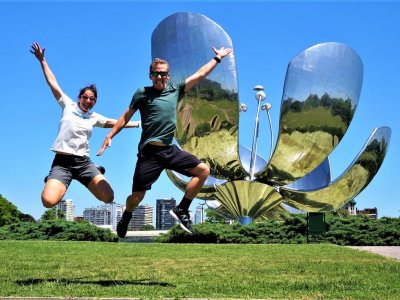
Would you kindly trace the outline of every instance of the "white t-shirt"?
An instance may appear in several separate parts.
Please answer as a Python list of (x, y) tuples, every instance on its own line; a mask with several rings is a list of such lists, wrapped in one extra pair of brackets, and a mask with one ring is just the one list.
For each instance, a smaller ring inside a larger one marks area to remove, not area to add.
[(59, 125), (59, 129), (57, 137), (52, 146), (51, 150), (57, 153), (66, 153), (78, 156), (85, 156), (89, 157), (90, 150), (89, 147), (89, 141), (94, 126), (103, 127), (108, 119), (103, 116), (94, 112), (90, 112), (86, 113), (80, 109), (79, 104), (75, 102), (64, 93), (58, 100), (58, 104), (62, 107), (62, 116)]

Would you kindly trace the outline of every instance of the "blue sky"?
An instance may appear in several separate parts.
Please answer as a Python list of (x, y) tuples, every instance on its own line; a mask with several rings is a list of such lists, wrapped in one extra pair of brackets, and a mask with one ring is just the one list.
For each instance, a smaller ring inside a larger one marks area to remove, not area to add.
[[(99, 90), (98, 102), (93, 110), (111, 118), (118, 118), (127, 107), (136, 88), (150, 84), (147, 74), (151, 56), (151, 34), (159, 22), (175, 12), (191, 12), (205, 15), (220, 25), (230, 36), (233, 42), (239, 82), (239, 98), (249, 106), (248, 112), (240, 117), (240, 143), (251, 148), (252, 137), (248, 132), (253, 132), (256, 103), (253, 89), (254, 85), (264, 85), (268, 103), (272, 104), (271, 114), (275, 139), (277, 135), (282, 94), (286, 69), (290, 60), (307, 48), (323, 42), (340, 42), (352, 47), (360, 56), (364, 65), (364, 78), (358, 109), (344, 138), (330, 156), (333, 180), (340, 176), (362, 148), (374, 128), (382, 126), (391, 126), (392, 134), (389, 149), (381, 169), (369, 185), (356, 199), (358, 209), (377, 206), (380, 216), (399, 217), (400, 203), (397, 188), (400, 165), (400, 144), (399, 97), (396, 93), (400, 85), (398, 73), (400, 68), (400, 3), (384, 2), (254, 1), (176, 1), (80, 1), (62, 2), (54, 1), (0, 2), (1, 37), (2, 45), (0, 60), (0, 94), (2, 121), (0, 156), (0, 194), (12, 202), (23, 212), (39, 218), (45, 210), (42, 206), (40, 196), (43, 186), (43, 178), (47, 175), (54, 156), (50, 149), (56, 135), (61, 111), (46, 84), (39, 63), (29, 51), (32, 41), (38, 41), (46, 50), (46, 57), (62, 89), (75, 100), (80, 88), (89, 83), (95, 83)], [(106, 176), (115, 190), (115, 202), (124, 204), (126, 196), (130, 193), (140, 131), (136, 129), (124, 129), (113, 141), (113, 146), (100, 157), (95, 156), (110, 129), (95, 128), (90, 143), (93, 162), (106, 166)], [(180, 200), (183, 195), (164, 174), (148, 193), (142, 203), (155, 206), (155, 199), (171, 197)], [(84, 208), (102, 204), (75, 180), (65, 196), (74, 200), (77, 214), (82, 214)], [(269, 156), (269, 129), (266, 115), (261, 115), (258, 151), (265, 157)]]

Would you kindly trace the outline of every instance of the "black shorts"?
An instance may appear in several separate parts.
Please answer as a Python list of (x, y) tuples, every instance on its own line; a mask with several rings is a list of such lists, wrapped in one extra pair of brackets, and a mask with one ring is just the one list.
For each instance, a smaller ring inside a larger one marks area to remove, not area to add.
[(194, 168), (203, 162), (201, 161), (193, 155), (185, 151), (181, 150), (176, 145), (166, 146), (161, 146), (146, 144), (139, 152), (133, 179), (132, 192), (150, 190), (152, 185), (158, 178), (162, 172), (166, 169), (172, 170), (189, 177), (193, 176), (187, 171)]
[(78, 180), (82, 184), (87, 187), (88, 185), (94, 177), (101, 173), (95, 164), (91, 161), (89, 157), (83, 156), (66, 155), (60, 154), (56, 154), (52, 164), (51, 169), (48, 176), (45, 178), (45, 182), (49, 179), (56, 179), (62, 182), (67, 188), (73, 179)]

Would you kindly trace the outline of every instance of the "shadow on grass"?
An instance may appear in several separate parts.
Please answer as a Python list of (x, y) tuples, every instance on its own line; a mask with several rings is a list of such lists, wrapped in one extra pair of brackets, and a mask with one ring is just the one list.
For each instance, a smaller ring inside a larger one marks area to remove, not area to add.
[(42, 279), (34, 278), (23, 280), (16, 280), (16, 284), (23, 286), (30, 286), (40, 284), (46, 282), (51, 282), (63, 285), (76, 284), (96, 284), (105, 287), (111, 286), (126, 285), (137, 285), (154, 286), (173, 287), (177, 287), (174, 285), (169, 283), (163, 282), (158, 282), (150, 281), (145, 279), (141, 280), (86, 280), (81, 278), (79, 279), (54, 278)]

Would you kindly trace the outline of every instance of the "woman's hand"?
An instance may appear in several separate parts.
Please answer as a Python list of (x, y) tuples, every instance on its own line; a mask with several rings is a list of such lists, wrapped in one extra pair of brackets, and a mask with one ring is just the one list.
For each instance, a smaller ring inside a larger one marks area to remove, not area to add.
[(44, 58), (45, 50), (46, 50), (45, 48), (41, 49), (39, 44), (36, 42), (34, 42), (31, 47), (33, 49), (29, 51), (36, 56), (36, 58), (40, 61), (42, 61)]

